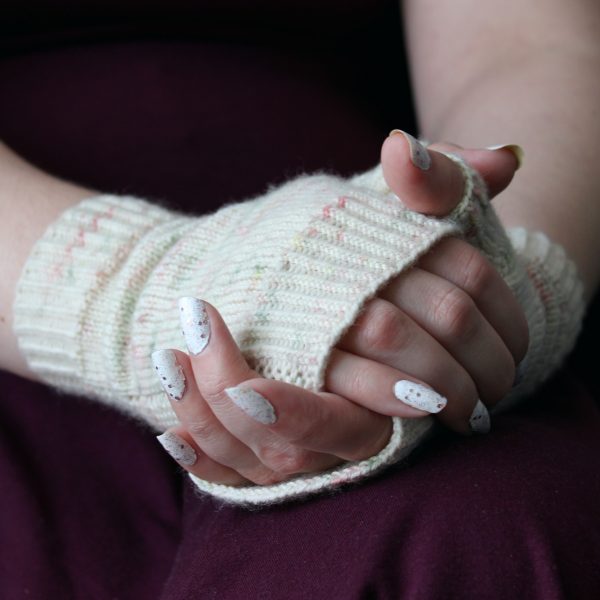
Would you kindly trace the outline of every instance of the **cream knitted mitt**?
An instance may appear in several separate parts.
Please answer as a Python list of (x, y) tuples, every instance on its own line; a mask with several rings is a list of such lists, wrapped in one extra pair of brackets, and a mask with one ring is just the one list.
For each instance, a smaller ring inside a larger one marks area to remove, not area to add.
[[(532, 333), (526, 371), (514, 394), (529, 390), (547, 375), (573, 345), (582, 313), (581, 292), (572, 264), (559, 249), (540, 236), (523, 231), (513, 234), (516, 254), (489, 205), (484, 186), (476, 173), (459, 161), (465, 175), (465, 194), (457, 208), (445, 219), (430, 218), (406, 210), (386, 186), (379, 168), (351, 180), (325, 175), (303, 176), (250, 201), (225, 207), (213, 215), (197, 218), (181, 215), (133, 197), (101, 196), (87, 199), (63, 213), (36, 244), (22, 272), (15, 303), (15, 331), (31, 369), (46, 382), (63, 390), (92, 397), (143, 420), (161, 432), (177, 422), (152, 368), (150, 356), (156, 348), (184, 348), (177, 320), (177, 299), (182, 296), (203, 297), (219, 309), (250, 365), (263, 375), (315, 390), (321, 388), (329, 353), (364, 305), (387, 281), (407, 268), (446, 235), (463, 235), (487, 254), (515, 291), (526, 310)], [(407, 455), (432, 428), (432, 417), (420, 419), (395, 419), (390, 443), (377, 456), (320, 474), (301, 477), (272, 486), (230, 487), (192, 478), (198, 488), (226, 501), (247, 504), (271, 503), (312, 493), (361, 478)]]

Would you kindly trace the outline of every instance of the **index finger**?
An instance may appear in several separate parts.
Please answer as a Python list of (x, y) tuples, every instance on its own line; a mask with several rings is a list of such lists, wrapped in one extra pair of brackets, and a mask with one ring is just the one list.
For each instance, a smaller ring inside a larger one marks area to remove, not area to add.
[[(190, 352), (195, 352), (190, 361), (200, 393), (221, 423), (251, 447), (281, 446), (280, 440), (308, 451), (334, 455), (347, 460), (368, 457), (386, 445), (391, 433), (391, 420), (332, 394), (318, 394), (284, 382), (260, 378), (247, 364), (218, 311), (209, 304), (193, 298), (181, 298), (180, 302), (182, 326)], [(238, 419), (239, 409), (252, 419)], [(313, 470), (314, 458), (308, 457), (313, 463), (303, 470)]]
[[(278, 381), (256, 378), (226, 390), (233, 402), (247, 414), (262, 423), (278, 436), (299, 447), (316, 452), (335, 455), (345, 460), (353, 461), (363, 459), (376, 454), (388, 444), (392, 430), (392, 423), (390, 418), (373, 412), (333, 393), (315, 393), (300, 387)], [(274, 414), (278, 417), (271, 419), (260, 419), (263, 414)]]

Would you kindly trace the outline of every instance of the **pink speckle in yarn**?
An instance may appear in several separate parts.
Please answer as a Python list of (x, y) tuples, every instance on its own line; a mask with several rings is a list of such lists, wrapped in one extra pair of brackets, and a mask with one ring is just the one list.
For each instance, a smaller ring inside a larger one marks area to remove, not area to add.
[(86, 234), (90, 232), (97, 232), (100, 219), (105, 218), (109, 219), (113, 217), (114, 211), (114, 207), (110, 207), (108, 211), (93, 217), (89, 224), (80, 226), (73, 241), (66, 245), (64, 248), (62, 259), (53, 265), (48, 279), (52, 282), (64, 276), (64, 270), (66, 265), (72, 263), (73, 259), (72, 255), (74, 248), (86, 247)]
[(338, 207), (343, 209), (344, 208), (346, 207), (347, 198), (342, 196), (343, 197), (339, 197), (338, 202)]

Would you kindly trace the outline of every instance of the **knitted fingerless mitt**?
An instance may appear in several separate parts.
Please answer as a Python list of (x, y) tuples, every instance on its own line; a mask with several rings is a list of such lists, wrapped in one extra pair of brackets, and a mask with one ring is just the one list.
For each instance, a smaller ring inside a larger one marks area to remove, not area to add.
[[(546, 267), (538, 268), (539, 278), (529, 277), (489, 207), (483, 186), (476, 174), (465, 166), (465, 196), (448, 219), (433, 219), (406, 210), (384, 185), (379, 168), (351, 181), (324, 175), (301, 177), (251, 201), (226, 207), (211, 216), (191, 218), (132, 197), (101, 196), (89, 199), (66, 211), (36, 244), (22, 274), (15, 303), (15, 330), (30, 367), (46, 382), (60, 389), (98, 399), (164, 430), (177, 422), (153, 370), (149, 356), (156, 348), (184, 348), (177, 317), (177, 299), (185, 295), (206, 299), (219, 309), (250, 365), (263, 375), (317, 390), (321, 387), (329, 353), (363, 306), (388, 280), (413, 264), (422, 254), (447, 235), (465, 235), (494, 258), (520, 298), (532, 297), (541, 285), (548, 289)], [(349, 463), (327, 473), (302, 477), (273, 486), (236, 488), (193, 479), (198, 487), (224, 500), (249, 504), (263, 504), (303, 495), (364, 477), (410, 452), (432, 427), (432, 418), (407, 420), (396, 418), (390, 442), (378, 455), (357, 463)], [(535, 302), (534, 323), (545, 321), (547, 293)], [(539, 264), (539, 246), (528, 265)], [(532, 245), (523, 242), (523, 252)], [(555, 276), (562, 269), (550, 269)]]
[[(61, 389), (100, 400), (141, 419), (161, 431), (178, 422), (152, 368), (150, 355), (159, 348), (185, 348), (178, 323), (177, 299), (182, 296), (197, 296), (218, 307), (250, 365), (263, 375), (317, 390), (321, 386), (329, 353), (344, 331), (354, 322), (362, 306), (389, 279), (406, 268), (444, 236), (461, 232), (457, 221), (429, 219), (405, 210), (393, 195), (376, 192), (336, 177), (317, 175), (297, 179), (251, 201), (226, 207), (211, 216), (192, 219), (133, 197), (101, 196), (87, 199), (65, 212), (36, 244), (24, 268), (15, 301), (15, 330), (30, 367), (46, 382)], [(388, 446), (378, 456), (325, 473), (267, 487), (234, 488), (193, 479), (199, 488), (231, 502), (257, 503), (274, 501), (360, 478), (406, 454), (432, 423), (420, 421), (405, 431), (404, 422), (398, 419)], [(458, 216), (473, 199), (466, 196)]]

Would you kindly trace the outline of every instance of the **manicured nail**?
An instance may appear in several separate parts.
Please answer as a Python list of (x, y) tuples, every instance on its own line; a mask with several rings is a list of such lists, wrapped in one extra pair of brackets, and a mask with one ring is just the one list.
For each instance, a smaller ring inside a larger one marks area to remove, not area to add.
[(190, 466), (194, 465), (197, 460), (197, 455), (193, 447), (182, 438), (173, 432), (168, 431), (156, 437), (159, 442), (172, 458), (183, 465)]
[(251, 388), (245, 387), (234, 387), (225, 389), (227, 395), (242, 411), (255, 420), (266, 425), (275, 423), (277, 419), (274, 408), (271, 403), (260, 394)]
[(487, 150), (492, 150), (492, 151), (505, 149), (510, 151), (515, 157), (517, 161), (517, 170), (521, 168), (523, 164), (524, 158), (524, 151), (520, 145), (514, 144), (505, 144), (503, 145), (497, 145), (486, 147)]
[(423, 386), (414, 382), (406, 380), (400, 380), (394, 384), (394, 393), (397, 398), (406, 404), (415, 408), (431, 413), (438, 413), (447, 405), (447, 399), (429, 388)]
[(179, 298), (180, 321), (183, 333), (189, 352), (194, 355), (200, 354), (208, 344), (211, 332), (209, 319), (204, 302), (196, 298), (190, 297)]
[(479, 400), (478, 400), (469, 420), (469, 425), (473, 433), (479, 433), (483, 434), (489, 432), (491, 427), (491, 422), (489, 412), (483, 403)]
[(182, 400), (186, 386), (186, 379), (182, 368), (177, 361), (175, 353), (171, 350), (156, 350), (151, 356), (155, 370), (166, 393), (171, 398), (178, 401)]
[(400, 134), (404, 136), (409, 145), (410, 159), (415, 166), (422, 170), (428, 170), (431, 165), (431, 158), (427, 149), (415, 138), (411, 135), (399, 129), (395, 129), (390, 132), (389, 136)]

